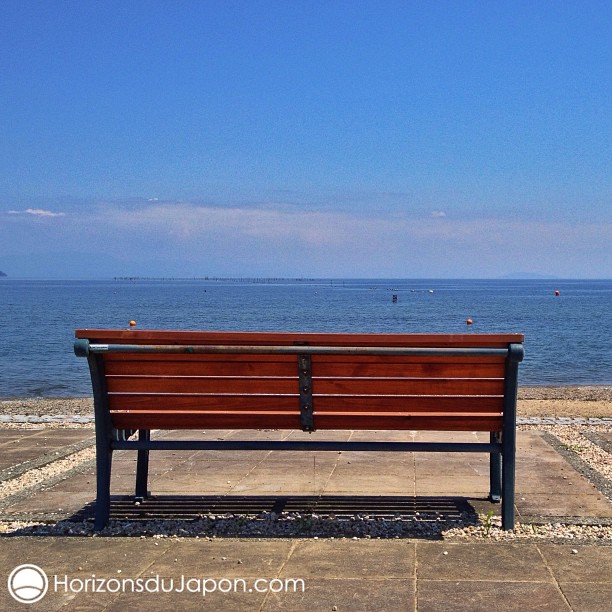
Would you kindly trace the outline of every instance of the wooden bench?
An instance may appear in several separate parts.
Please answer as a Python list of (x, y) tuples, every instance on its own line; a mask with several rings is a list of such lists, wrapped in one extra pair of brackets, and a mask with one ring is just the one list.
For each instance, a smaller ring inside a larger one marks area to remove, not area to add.
[[(88, 358), (94, 394), (96, 433), (97, 488), (95, 529), (102, 529), (109, 519), (112, 452), (119, 449), (137, 449), (136, 497), (146, 498), (149, 450), (307, 450), (481, 452), (490, 453), (490, 500), (502, 502), (502, 525), (505, 530), (514, 528), (515, 432), (518, 364), (523, 358), (522, 334), (476, 334), (452, 335), (224, 332), (211, 332), (77, 329), (74, 353)], [(350, 442), (317, 440), (271, 441), (191, 440), (151, 439), (151, 430), (206, 429), (265, 429), (338, 430), (416, 430), (490, 432), (489, 442)]]

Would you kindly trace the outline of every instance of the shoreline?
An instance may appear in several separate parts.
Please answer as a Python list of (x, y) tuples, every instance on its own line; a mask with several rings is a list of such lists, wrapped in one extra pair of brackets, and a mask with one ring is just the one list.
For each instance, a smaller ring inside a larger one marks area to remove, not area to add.
[[(575, 385), (571, 386), (547, 386), (519, 387), (519, 396), (517, 406), (517, 416), (522, 417), (548, 416), (567, 417), (612, 417), (612, 386), (582, 386)], [(0, 414), (11, 415), (31, 415), (35, 416), (52, 415), (88, 416), (93, 414), (93, 397), (68, 397), (64, 398), (46, 397), (44, 398), (0, 398)]]

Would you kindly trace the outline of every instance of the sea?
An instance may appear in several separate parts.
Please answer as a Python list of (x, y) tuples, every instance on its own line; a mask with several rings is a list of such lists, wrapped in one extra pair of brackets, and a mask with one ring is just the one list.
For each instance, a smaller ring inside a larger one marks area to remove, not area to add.
[(160, 279), (128, 278), (104, 280), (24, 280), (0, 278), (0, 398), (81, 397), (92, 395), (87, 363), (72, 352), (75, 328), (127, 328), (133, 319), (139, 329), (213, 330), (315, 332), (442, 333), (524, 333), (525, 359), (520, 369), (519, 385), (528, 386), (612, 385), (612, 280), (565, 280), (317, 279)]

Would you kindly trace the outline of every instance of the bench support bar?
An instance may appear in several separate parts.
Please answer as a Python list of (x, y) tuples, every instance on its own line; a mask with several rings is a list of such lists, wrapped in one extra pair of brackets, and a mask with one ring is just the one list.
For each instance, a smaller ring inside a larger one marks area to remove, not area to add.
[(482, 452), (497, 455), (502, 452), (501, 444), (495, 443), (405, 442), (353, 442), (331, 441), (241, 441), (163, 440), (140, 440), (124, 440), (112, 441), (111, 445), (113, 450), (167, 450), (262, 450), (317, 451), (328, 451), (425, 452), (470, 452), (475, 453)]

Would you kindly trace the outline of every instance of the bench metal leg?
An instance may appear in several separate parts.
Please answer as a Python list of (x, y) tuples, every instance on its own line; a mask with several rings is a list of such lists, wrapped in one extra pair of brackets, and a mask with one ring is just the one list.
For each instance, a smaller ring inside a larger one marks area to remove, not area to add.
[(99, 355), (88, 354), (88, 358), (94, 395), (95, 428), (96, 434), (96, 505), (94, 530), (101, 530), (106, 526), (110, 515), (110, 493), (112, 458), (112, 447), (113, 431), (108, 404), (108, 396), (105, 382), (103, 358)]
[(102, 530), (106, 525), (109, 519), (110, 513), (110, 488), (112, 457), (112, 450), (108, 441), (106, 443), (98, 444), (96, 451), (96, 474), (97, 488), (95, 518), (94, 531)]
[[(498, 453), (490, 453), (490, 489), (489, 498), (491, 502), (498, 503), (501, 501), (502, 486), (501, 479), (501, 455)], [(490, 441), (493, 445), (499, 442), (499, 435), (493, 431), (490, 435)]]
[(513, 530), (515, 525), (514, 501), (515, 495), (515, 468), (516, 446), (516, 409), (518, 389), (518, 364), (523, 358), (524, 352), (521, 344), (510, 344), (505, 367), (504, 392), (504, 406), (502, 438), (502, 530)]
[[(148, 477), (149, 455), (149, 449), (139, 449), (137, 452), (137, 461), (136, 480), (135, 495), (137, 499), (142, 500), (146, 499), (149, 495), (148, 488)], [(150, 430), (144, 430), (140, 429), (138, 433), (139, 440), (144, 441), (150, 441)]]
[(504, 432), (503, 441), (502, 480), (502, 529), (506, 530), (510, 530), (514, 529), (515, 523), (514, 505), (515, 491), (515, 434), (513, 430), (510, 434)]

